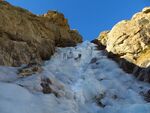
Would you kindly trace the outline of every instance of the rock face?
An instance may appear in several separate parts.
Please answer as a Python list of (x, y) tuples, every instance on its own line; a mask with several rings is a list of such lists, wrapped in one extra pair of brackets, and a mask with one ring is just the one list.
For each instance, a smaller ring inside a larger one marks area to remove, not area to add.
[(59, 47), (74, 46), (78, 43), (82, 42), (82, 38), (80, 34), (75, 30), (71, 30), (68, 24), (67, 18), (66, 20), (64, 16), (64, 15), (55, 11), (50, 11), (46, 14), (39, 16), (37, 16), (24, 9), (17, 7), (15, 7), (4, 1), (1, 1), (0, 4), (0, 65), (15, 66), (19, 66), (22, 64), (27, 64), (32, 60), (34, 60), (39, 63), (43, 60), (45, 60), (49, 59), (52, 54), (54, 53), (55, 49), (55, 47)]
[(144, 8), (143, 11), (136, 14), (130, 19), (132, 20), (124, 20), (118, 23), (113, 27), (111, 31), (103, 32), (100, 35), (98, 39), (101, 43), (102, 44), (106, 46), (106, 50), (109, 52), (111, 52), (120, 56), (120, 58), (123, 58), (130, 62), (131, 62), (141, 67), (143, 67), (145, 68), (149, 66), (150, 60), (150, 53), (149, 55), (150, 49), (150, 8), (148, 7), (146, 8)]
[(101, 33), (97, 39), (95, 39), (96, 44), (97, 43), (96, 40), (99, 42), (98, 45), (106, 47), (106, 52), (108, 56), (108, 58), (111, 58), (116, 61), (123, 70), (129, 73), (133, 73), (138, 79), (143, 81), (150, 82), (150, 37), (150, 7), (146, 7), (140, 12), (134, 15), (131, 19), (132, 20), (124, 20), (118, 23), (109, 31), (105, 31)]

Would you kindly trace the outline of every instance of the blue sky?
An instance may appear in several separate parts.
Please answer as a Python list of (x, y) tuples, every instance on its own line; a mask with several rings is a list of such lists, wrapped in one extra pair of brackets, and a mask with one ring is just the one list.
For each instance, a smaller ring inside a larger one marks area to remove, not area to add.
[(9, 2), (17, 6), (20, 6), (27, 9), (32, 12), (36, 14), (42, 14), (47, 12), (47, 10), (56, 10), (62, 12), (69, 21), (69, 23), (72, 29), (78, 29), (78, 30), (84, 38), (84, 40), (91, 40), (97, 37), (101, 31), (107, 30), (111, 29), (113, 25), (114, 25), (119, 21), (125, 19), (129, 19), (135, 13), (141, 10), (142, 10), (142, 8), (146, 6), (150, 6), (150, 0), (6, 0)]

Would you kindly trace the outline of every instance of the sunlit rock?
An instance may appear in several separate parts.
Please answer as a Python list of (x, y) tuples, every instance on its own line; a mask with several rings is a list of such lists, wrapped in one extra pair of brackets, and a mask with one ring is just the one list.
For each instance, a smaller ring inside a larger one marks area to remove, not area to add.
[(82, 38), (80, 34), (76, 31), (70, 29), (68, 22), (64, 15), (58, 12), (54, 11), (49, 11), (47, 14), (40, 16), (35, 15), (28, 11), (24, 9), (17, 7), (15, 7), (4, 1), (1, 1), (0, 4), (0, 65), (15, 66), (19, 66), (23, 64), (27, 64), (33, 59), (37, 61), (38, 63), (42, 61), (43, 60), (48, 60), (53, 53), (54, 53), (55, 49), (56, 46), (63, 47), (70, 46), (74, 46), (78, 43), (82, 42)]

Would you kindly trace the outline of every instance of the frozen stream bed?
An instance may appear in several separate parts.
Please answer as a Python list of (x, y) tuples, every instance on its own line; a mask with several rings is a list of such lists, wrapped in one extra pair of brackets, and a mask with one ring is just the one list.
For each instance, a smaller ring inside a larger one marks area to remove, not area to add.
[[(44, 71), (38, 75), (38, 73), (28, 77), (24, 77), (20, 78), (16, 73), (18, 68), (6, 67), (0, 67), (0, 113), (150, 113), (150, 104), (144, 100), (144, 97), (140, 94), (146, 92), (150, 89), (150, 85), (146, 83), (138, 81), (133, 76), (122, 71), (115, 62), (107, 58), (103, 53), (103, 51), (96, 50), (95, 45), (88, 42), (84, 42), (76, 47), (58, 48), (57, 51), (50, 60), (45, 62), (43, 66)], [(45, 78), (48, 78), (51, 82), (52, 86), (51, 86), (55, 93), (45, 94), (42, 93), (41, 81)]]

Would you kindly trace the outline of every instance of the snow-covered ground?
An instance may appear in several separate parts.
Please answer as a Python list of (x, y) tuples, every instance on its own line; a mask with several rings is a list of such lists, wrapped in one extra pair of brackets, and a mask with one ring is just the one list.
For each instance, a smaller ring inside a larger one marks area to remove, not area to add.
[[(0, 67), (0, 113), (150, 113), (150, 104), (144, 101), (144, 97), (140, 96), (141, 92), (145, 92), (149, 90), (150, 85), (143, 82), (138, 81), (131, 75), (124, 72), (119, 68), (115, 62), (107, 58), (103, 53), (103, 51), (96, 50), (95, 45), (88, 42), (84, 42), (84, 43), (75, 47), (62, 48), (58, 48), (56, 53), (50, 60), (45, 62), (43, 66), (44, 71), (40, 74), (35, 74), (31, 76), (27, 77), (21, 78), (16, 74), (18, 68), (6, 67)], [(53, 89), (58, 93), (58, 97), (54, 93), (48, 94), (42, 94), (41, 80), (44, 78), (49, 78), (53, 85)]]

